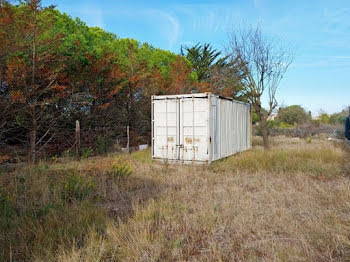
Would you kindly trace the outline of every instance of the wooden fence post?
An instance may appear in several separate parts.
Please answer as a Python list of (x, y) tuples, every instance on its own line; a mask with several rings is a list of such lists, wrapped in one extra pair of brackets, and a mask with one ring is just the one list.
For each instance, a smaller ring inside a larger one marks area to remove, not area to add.
[(130, 147), (129, 140), (130, 140), (129, 133), (129, 126), (127, 126), (127, 146), (126, 147), (129, 154), (130, 152), (130, 150), (129, 145)]
[(77, 158), (80, 158), (80, 124), (79, 120), (76, 120), (75, 139), (76, 137), (76, 154)]

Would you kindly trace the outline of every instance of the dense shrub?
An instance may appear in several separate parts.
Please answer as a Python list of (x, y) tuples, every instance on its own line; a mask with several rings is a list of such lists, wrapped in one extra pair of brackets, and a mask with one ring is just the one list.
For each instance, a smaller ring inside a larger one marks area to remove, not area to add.
[(101, 154), (103, 153), (107, 153), (108, 150), (112, 143), (111, 142), (110, 138), (102, 136), (99, 136), (97, 139), (97, 147), (96, 149), (97, 153)]
[(281, 107), (278, 112), (278, 117), (277, 117), (279, 121), (291, 125), (304, 123), (311, 119), (309, 116), (301, 106), (297, 105), (293, 105), (291, 106), (285, 107)]
[[(277, 120), (268, 120), (266, 126), (267, 126), (267, 130), (269, 135), (275, 135), (278, 133), (284, 132), (284, 130), (294, 128), (295, 126), (284, 122), (280, 122)], [(258, 136), (262, 136), (262, 131), (260, 125), (256, 125), (254, 130), (254, 134)]]
[(340, 113), (332, 114), (329, 119), (330, 123), (333, 124), (344, 124), (346, 119), (346, 114), (347, 113), (344, 112)]

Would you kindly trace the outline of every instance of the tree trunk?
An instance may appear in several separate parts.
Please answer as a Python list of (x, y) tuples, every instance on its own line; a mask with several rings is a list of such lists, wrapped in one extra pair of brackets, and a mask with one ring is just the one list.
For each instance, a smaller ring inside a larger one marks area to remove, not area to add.
[[(37, 127), (36, 114), (35, 109), (35, 105), (34, 105), (31, 112), (32, 120), (30, 134), (30, 155), (32, 163), (36, 163), (36, 145)], [(33, 93), (35, 89), (35, 80), (36, 60), (36, 36), (37, 10), (37, 6), (35, 6), (34, 13), (34, 25), (33, 32), (32, 53), (32, 86), (31, 86)]]
[(267, 150), (270, 148), (269, 145), (268, 135), (266, 123), (267, 122), (265, 118), (262, 118), (260, 123), (263, 137), (264, 149)]

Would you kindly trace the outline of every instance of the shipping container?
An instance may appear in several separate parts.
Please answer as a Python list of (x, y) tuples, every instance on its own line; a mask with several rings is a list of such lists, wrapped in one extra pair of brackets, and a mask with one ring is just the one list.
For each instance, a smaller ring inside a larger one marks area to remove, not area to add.
[(251, 117), (251, 109), (250, 104), (219, 96), (209, 93), (201, 93), (197, 94), (166, 95), (156, 96), (152, 96), (152, 158), (186, 163), (195, 162), (211, 162), (247, 150), (251, 147), (252, 136)]

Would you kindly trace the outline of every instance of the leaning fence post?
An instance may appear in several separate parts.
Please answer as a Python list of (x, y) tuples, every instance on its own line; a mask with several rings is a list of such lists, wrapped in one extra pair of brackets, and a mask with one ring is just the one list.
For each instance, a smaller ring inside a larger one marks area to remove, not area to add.
[(75, 136), (76, 140), (76, 154), (77, 158), (80, 158), (80, 125), (79, 120), (76, 120)]
[(126, 146), (128, 153), (130, 153), (129, 142), (129, 137), (130, 139), (129, 134), (129, 126), (127, 126), (127, 148)]

